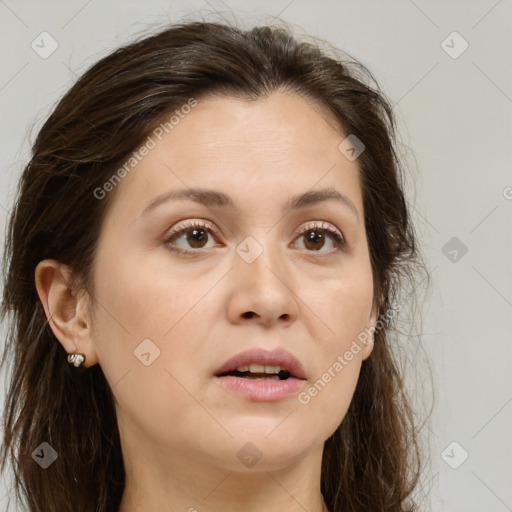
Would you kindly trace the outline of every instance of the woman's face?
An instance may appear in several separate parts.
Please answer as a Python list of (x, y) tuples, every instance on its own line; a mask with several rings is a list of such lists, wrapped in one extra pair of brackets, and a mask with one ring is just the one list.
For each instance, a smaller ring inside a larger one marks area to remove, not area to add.
[[(297, 95), (278, 92), (265, 99), (247, 101), (226, 97), (202, 99), (167, 132), (151, 135), (154, 144), (119, 184), (102, 228), (94, 270), (96, 305), (92, 333), (97, 359), (113, 390), (125, 457), (142, 449), (150, 461), (164, 465), (198, 462), (237, 471), (250, 470), (243, 456), (254, 452), (258, 470), (278, 469), (316, 452), (340, 424), (351, 401), (363, 359), (371, 353), (371, 343), (356, 352), (353, 342), (367, 328), (376, 324), (372, 309), (373, 290), (357, 161), (348, 160), (337, 147), (345, 139), (319, 107)], [(270, 402), (224, 388), (215, 371), (234, 355), (251, 348), (285, 349), (301, 362), (306, 377), (294, 392)], [(230, 197), (231, 207), (212, 200), (205, 205), (188, 197), (158, 201), (152, 208), (146, 209), (159, 195), (199, 188)], [(291, 198), (330, 188), (344, 195), (352, 204), (331, 199), (299, 204), (291, 210)], [(329, 230), (341, 233), (346, 245), (340, 246)], [(170, 234), (182, 227), (184, 231), (168, 240)], [(349, 351), (353, 354), (350, 361), (344, 355)]]

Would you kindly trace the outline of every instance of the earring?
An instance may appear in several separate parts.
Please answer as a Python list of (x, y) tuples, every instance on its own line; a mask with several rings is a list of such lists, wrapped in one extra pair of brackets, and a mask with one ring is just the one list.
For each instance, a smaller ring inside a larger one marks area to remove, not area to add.
[(83, 363), (85, 362), (86, 358), (85, 354), (78, 353), (74, 353), (72, 354), (68, 354), (68, 362), (72, 364), (76, 367), (78, 367)]

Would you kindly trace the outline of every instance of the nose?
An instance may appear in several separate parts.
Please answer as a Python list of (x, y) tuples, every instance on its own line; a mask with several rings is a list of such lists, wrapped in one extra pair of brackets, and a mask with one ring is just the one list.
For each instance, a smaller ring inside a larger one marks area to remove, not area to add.
[(251, 322), (266, 328), (276, 326), (287, 327), (296, 321), (299, 315), (298, 298), (294, 291), (293, 275), (287, 267), (282, 255), (279, 255), (277, 250), (271, 252), (266, 249), (253, 261), (249, 263), (237, 254), (234, 261), (234, 265), (230, 275), (232, 286), (228, 307), (228, 317), (231, 323), (242, 325)]

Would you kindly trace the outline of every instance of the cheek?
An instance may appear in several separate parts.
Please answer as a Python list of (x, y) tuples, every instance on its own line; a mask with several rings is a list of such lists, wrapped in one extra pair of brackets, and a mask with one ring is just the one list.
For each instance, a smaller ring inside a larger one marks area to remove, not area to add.
[(160, 252), (154, 256), (127, 250), (115, 252), (106, 247), (98, 260), (96, 276), (98, 301), (102, 301), (105, 308), (102, 312), (104, 328), (117, 332), (119, 338), (131, 343), (139, 342), (146, 338), (164, 339), (179, 321), (183, 317), (191, 310), (205, 292), (205, 282), (194, 278), (189, 279)]
[(329, 327), (335, 332), (334, 336), (329, 330), (329, 335), (322, 340), (317, 338), (318, 362), (318, 371), (310, 380), (306, 389), (298, 395), (298, 401), (303, 405), (306, 416), (322, 418), (325, 438), (329, 437), (338, 427), (344, 418), (349, 407), (357, 384), (363, 359), (361, 344), (357, 338), (366, 317), (366, 306), (368, 302), (363, 298), (356, 299), (352, 294), (352, 300), (348, 298), (338, 299), (337, 307), (332, 308), (332, 315), (328, 317)]
[(146, 429), (150, 418), (159, 418), (153, 426), (155, 436), (165, 438), (171, 423), (179, 430), (187, 431), (187, 423), (191, 421), (186, 414), (178, 416), (176, 411), (201, 410), (186, 391), (188, 376), (197, 358), (197, 348), (194, 344), (194, 338), (206, 336), (207, 320), (203, 331), (194, 316), (203, 311), (201, 297), (209, 287), (188, 278), (155, 258), (152, 263), (143, 263), (142, 257), (125, 252), (123, 259), (119, 259), (120, 250), (114, 254), (105, 249), (98, 257), (96, 271), (97, 312), (96, 337), (95, 342), (101, 367), (116, 399), (121, 428), (124, 420), (138, 425), (142, 430)]
[(218, 299), (211, 293), (219, 279), (218, 271), (199, 275), (191, 266), (188, 270), (173, 264), (164, 251), (155, 250), (153, 254), (135, 251), (114, 249), (115, 244), (103, 247), (98, 257), (95, 276), (98, 320), (95, 330), (97, 337), (95, 341), (100, 362), (105, 374), (109, 371), (113, 382), (129, 370), (146, 368), (138, 357), (142, 353), (150, 353), (149, 359), (154, 361), (148, 368), (159, 367), (167, 369), (181, 379), (186, 370), (193, 367), (193, 361), (197, 359), (197, 340), (207, 339), (209, 331), (217, 318)]
[(358, 381), (362, 360), (362, 350), (358, 335), (365, 331), (372, 306), (373, 286), (370, 263), (350, 266), (346, 265), (336, 278), (322, 281), (320, 289), (311, 287), (303, 290), (304, 305), (317, 315), (308, 314), (309, 318), (318, 318), (322, 321), (313, 320), (309, 327), (312, 338), (316, 340), (318, 353), (319, 369), (307, 389), (297, 398), (310, 414), (325, 418), (325, 427), (330, 434), (339, 426), (348, 409)]
[(349, 408), (358, 380), (361, 364), (360, 358), (354, 358), (348, 364), (336, 367), (335, 363), (329, 365), (325, 372), (302, 392), (297, 396), (303, 410), (304, 418), (321, 418), (321, 438), (328, 439), (342, 422)]
[(308, 314), (309, 317), (315, 316), (320, 320), (321, 328), (311, 333), (314, 339), (323, 340), (328, 347), (327, 351), (336, 351), (343, 350), (350, 345), (352, 340), (367, 327), (372, 308), (373, 294), (373, 287), (371, 267), (364, 262), (344, 266), (335, 275), (315, 283), (308, 281), (299, 295), (303, 301), (305, 308), (311, 310), (315, 315)]

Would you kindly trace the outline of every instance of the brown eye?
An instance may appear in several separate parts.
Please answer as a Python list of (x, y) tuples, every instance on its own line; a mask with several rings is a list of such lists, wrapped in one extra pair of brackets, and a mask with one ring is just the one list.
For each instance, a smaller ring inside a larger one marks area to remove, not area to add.
[[(203, 222), (197, 221), (191, 221), (176, 228), (171, 231), (164, 241), (172, 251), (185, 253), (205, 248), (209, 238), (214, 232), (213, 228), (209, 225)], [(176, 241), (184, 238), (186, 245), (185, 247), (176, 245)]]
[(303, 234), (306, 248), (313, 250), (319, 250), (324, 246), (325, 242), (325, 237), (324, 233), (320, 232), (320, 230), (310, 230)]
[(208, 238), (206, 230), (201, 228), (199, 229), (188, 230), (184, 233), (186, 233), (186, 239), (189, 244), (194, 248), (203, 248)]
[[(341, 233), (335, 228), (329, 224), (323, 223), (320, 225), (309, 223), (296, 233), (300, 236), (298, 237), (304, 241), (304, 248), (309, 251), (321, 252), (319, 251), (324, 248), (329, 239), (331, 240), (335, 250), (343, 247), (346, 243)], [(323, 253), (332, 251), (326, 250), (328, 251), (321, 251)]]

